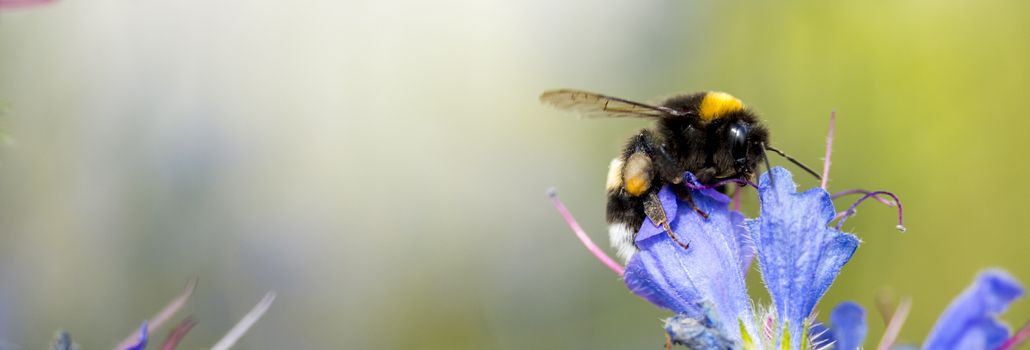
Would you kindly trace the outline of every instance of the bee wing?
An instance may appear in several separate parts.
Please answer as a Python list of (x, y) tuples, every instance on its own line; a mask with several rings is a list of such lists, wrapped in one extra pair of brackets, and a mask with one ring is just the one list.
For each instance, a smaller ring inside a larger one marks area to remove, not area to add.
[(686, 115), (688, 112), (681, 111), (666, 107), (650, 105), (610, 96), (584, 91), (568, 89), (546, 90), (540, 97), (540, 101), (561, 110), (576, 112), (587, 118), (612, 117), (660, 118), (668, 115), (677, 116)]

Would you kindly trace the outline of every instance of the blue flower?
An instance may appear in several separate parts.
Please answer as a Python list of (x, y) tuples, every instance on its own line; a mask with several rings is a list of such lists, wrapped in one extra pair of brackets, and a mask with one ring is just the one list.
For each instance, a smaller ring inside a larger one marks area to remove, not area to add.
[[(720, 325), (715, 330), (733, 339), (742, 339), (740, 320), (748, 320), (744, 325), (747, 334), (756, 334), (758, 328), (750, 321), (753, 317), (744, 277), (754, 253), (750, 238), (744, 227), (744, 218), (740, 213), (728, 211), (729, 198), (714, 190), (692, 190), (692, 197), (698, 208), (709, 215), (707, 221), (683, 202), (666, 186), (659, 193), (674, 232), (682, 239), (690, 242), (690, 249), (684, 249), (670, 238), (664, 231), (649, 220), (645, 220), (635, 240), (640, 250), (628, 262), (624, 277), (627, 288), (658, 306), (695, 319), (702, 319), (706, 313), (701, 303), (708, 302), (714, 308), (713, 312)], [(700, 187), (695, 177), (688, 173), (685, 181)]]
[(989, 270), (980, 274), (971, 286), (954, 300), (940, 317), (924, 343), (924, 349), (993, 349), (1002, 344), (1009, 337), (1009, 329), (998, 321), (995, 317), (1003, 312), (1014, 300), (1023, 295), (1024, 291), (1019, 282), (1005, 272), (998, 270)]
[[(728, 209), (729, 197), (700, 185), (689, 172), (685, 178), (696, 206), (710, 216), (705, 220), (678, 197), (668, 188), (663, 188), (659, 195), (665, 205), (672, 229), (680, 239), (691, 242), (689, 249), (683, 249), (651, 221), (645, 221), (635, 241), (640, 249), (627, 264), (624, 280), (631, 291), (659, 306), (678, 314), (666, 321), (666, 328), (673, 342), (696, 348), (781, 348), (798, 349), (808, 346), (807, 330), (814, 307), (857, 248), (858, 238), (826, 226), (836, 215), (829, 193), (819, 188), (796, 194), (791, 174), (783, 168), (773, 168), (772, 173), (776, 180), (770, 183), (768, 173), (762, 176), (758, 186), (762, 206), (760, 218), (745, 221), (741, 214)], [(761, 273), (773, 300), (773, 308), (763, 315), (753, 310), (744, 279), (750, 263), (757, 253)]]
[[(922, 349), (931, 350), (990, 349), (1005, 349), (1015, 347), (1020, 339), (1012, 337), (1008, 327), (996, 319), (1012, 302), (1024, 294), (1024, 289), (1013, 277), (1001, 270), (993, 269), (982, 272), (966, 290), (954, 299), (947, 309), (943, 312), (923, 344)], [(836, 349), (854, 349), (861, 346), (865, 337), (865, 323), (864, 318), (857, 324), (851, 323), (845, 324), (839, 329), (831, 314), (832, 335), (838, 342)], [(886, 335), (887, 340), (881, 340), (881, 345), (888, 348), (893, 342), (893, 335)], [(841, 338), (856, 339), (857, 342), (840, 343)], [(847, 303), (850, 308), (862, 309), (853, 303)]]
[(798, 349), (803, 341), (798, 335), (806, 334), (806, 321), (843, 266), (848, 262), (857, 248), (859, 241), (855, 236), (827, 227), (836, 215), (829, 193), (819, 188), (814, 188), (802, 193), (797, 193), (790, 173), (782, 168), (774, 168), (772, 172), (776, 179), (774, 186), (768, 182), (768, 174), (762, 176), (759, 186), (761, 213), (757, 219), (748, 220), (747, 227), (755, 239), (760, 269), (763, 280), (770, 293), (778, 319), (776, 332), (782, 334), (784, 327), (792, 340), (789, 348)]

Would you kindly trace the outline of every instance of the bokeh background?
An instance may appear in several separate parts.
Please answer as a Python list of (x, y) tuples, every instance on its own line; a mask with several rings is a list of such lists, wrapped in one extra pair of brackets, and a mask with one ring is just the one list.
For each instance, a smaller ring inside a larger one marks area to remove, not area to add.
[[(64, 0), (45, 6), (0, 12), (0, 100), (6, 106), (0, 124), (7, 137), (0, 151), (0, 340), (25, 348), (43, 347), (57, 328), (66, 328), (86, 349), (111, 347), (176, 294), (191, 276), (201, 284), (186, 311), (201, 321), (182, 348), (208, 347), (269, 289), (280, 294), (270, 311), (241, 342), (244, 349), (602, 349), (661, 348), (660, 319), (669, 315), (627, 292), (619, 279), (588, 255), (548, 203), (544, 189), (555, 185), (574, 214), (597, 241), (605, 241), (603, 182), (607, 164), (627, 136), (648, 124), (638, 120), (581, 120), (538, 104), (537, 95), (547, 88), (574, 87), (645, 101), (683, 91), (716, 90), (732, 92), (762, 114), (777, 145), (811, 164), (819, 164), (830, 110), (839, 114), (831, 189), (891, 189), (904, 199), (908, 233), (895, 232), (893, 210), (870, 201), (845, 225), (865, 242), (819, 306), (825, 312), (840, 300), (855, 299), (870, 309), (870, 347), (884, 330), (872, 303), (877, 292), (912, 298), (915, 306), (900, 339), (919, 343), (941, 310), (985, 267), (1000, 266), (1030, 285), (1030, 236), (1026, 229), (1030, 96), (1030, 3), (1019, 1), (864, 1), (860, 2), (684, 1), (246, 1)], [(1016, 327), (1030, 319), (1030, 301), (1023, 299), (1002, 317)], [(756, 298), (767, 304), (756, 270), (750, 277)], [(800, 186), (817, 186), (817, 181), (798, 175)]]

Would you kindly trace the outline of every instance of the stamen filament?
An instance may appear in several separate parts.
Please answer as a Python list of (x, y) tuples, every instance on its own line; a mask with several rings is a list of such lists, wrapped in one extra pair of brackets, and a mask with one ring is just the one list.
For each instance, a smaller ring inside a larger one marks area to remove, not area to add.
[(831, 158), (833, 139), (833, 135), (835, 127), (835, 111), (831, 111), (831, 115), (829, 123), (828, 131), (825, 154), (824, 159), (824, 164), (823, 173), (821, 179), (821, 188), (826, 190), (828, 185), (829, 173), (831, 162)]
[[(838, 192), (831, 195), (831, 199), (836, 199), (843, 196), (854, 194), (868, 194), (872, 192), (867, 190), (861, 189), (852, 189), (850, 190)], [(891, 206), (896, 206), (896, 204), (889, 201), (877, 195), (872, 198), (886, 205)]]
[(879, 195), (886, 195), (891, 197), (894, 199), (898, 212), (898, 223), (896, 227), (900, 232), (905, 232), (905, 227), (903, 223), (903, 209), (899, 198), (891, 192), (885, 191), (874, 191), (866, 194), (857, 201), (846, 211), (838, 215), (840, 218), (836, 227), (837, 231), (841, 229), (843, 224), (847, 218), (855, 214), (857, 206), (867, 199)]
[(1028, 339), (1030, 339), (1030, 321), (1028, 323), (1000, 346), (999, 345), (998, 350), (1010, 350), (1015, 349), (1024, 343)]
[(590, 253), (602, 263), (621, 277), (624, 274), (625, 268), (609, 256), (600, 248), (594, 243), (581, 227), (558, 197), (554, 188), (549, 188), (547, 193), (553, 204), (559, 213), (565, 220), (577, 237)]
[[(148, 321), (148, 330), (156, 329), (160, 327), (180, 310), (183, 308), (193, 293), (199, 280), (195, 277), (188, 281), (182, 292), (174, 298), (161, 310)], [(136, 330), (114, 348), (119, 349), (124, 349), (129, 347), (138, 342), (139, 342), (140, 332)]]
[(900, 331), (906, 320), (911, 308), (911, 299), (907, 298), (903, 298), (900, 302), (886, 328), (879, 344), (876, 350), (889, 350), (895, 342)]
[(192, 317), (188, 317), (180, 322), (170, 333), (161, 347), (161, 350), (175, 350), (177, 346), (188, 332), (195, 326), (197, 322)]

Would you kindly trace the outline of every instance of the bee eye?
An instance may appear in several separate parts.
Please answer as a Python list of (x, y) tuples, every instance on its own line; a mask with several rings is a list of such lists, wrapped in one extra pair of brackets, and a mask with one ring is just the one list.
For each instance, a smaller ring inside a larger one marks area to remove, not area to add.
[(745, 165), (748, 148), (747, 140), (749, 131), (749, 125), (741, 120), (731, 125), (728, 130), (729, 134), (728, 136), (731, 150), (731, 154), (735, 162), (738, 167)]

